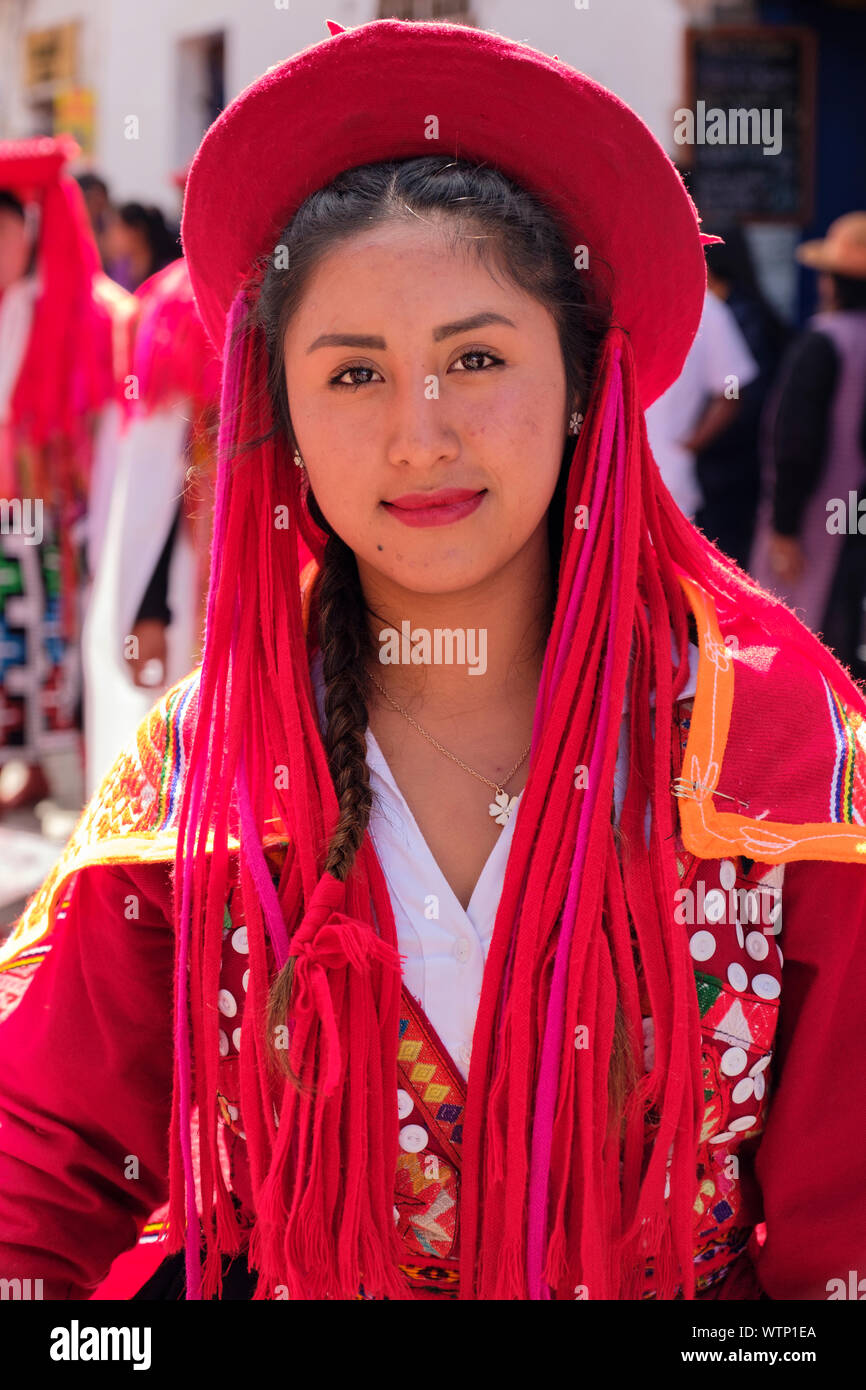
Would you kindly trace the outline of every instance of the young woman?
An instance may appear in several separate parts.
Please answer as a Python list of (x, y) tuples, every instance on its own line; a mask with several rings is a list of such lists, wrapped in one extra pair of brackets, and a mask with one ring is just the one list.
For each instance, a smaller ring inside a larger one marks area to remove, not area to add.
[[(866, 1219), (858, 1193), (866, 1152), (857, 1117), (866, 910), (860, 694), (829, 652), (687, 524), (662, 485), (647, 445), (642, 411), (677, 375), (699, 321), (706, 274), (696, 212), (669, 160), (636, 115), (579, 73), (524, 46), (461, 26), (381, 21), (335, 35), (274, 69), (230, 106), (204, 139), (187, 186), (183, 239), (196, 299), (212, 339), (225, 333), (219, 479), (203, 665), (156, 707), (87, 809), (62, 863), (31, 904), (4, 956), (10, 995), (32, 980), (0, 1031), (0, 1267), (60, 1298), (87, 1295), (169, 1197), (168, 1249), (186, 1256), (164, 1264), (142, 1296), (219, 1295), (263, 1299), (459, 1297), (465, 1299), (826, 1298), (866, 1252)], [(297, 582), (302, 540), (315, 557)]]

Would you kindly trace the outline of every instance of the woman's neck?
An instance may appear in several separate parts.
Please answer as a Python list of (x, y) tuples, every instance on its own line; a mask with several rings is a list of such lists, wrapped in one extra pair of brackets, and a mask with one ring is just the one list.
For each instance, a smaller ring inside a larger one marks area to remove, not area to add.
[(371, 672), (393, 699), (427, 715), (470, 714), (537, 690), (550, 623), (552, 591), (546, 525), (542, 525), (526, 546), (501, 569), (471, 588), (442, 594), (417, 593), (397, 585), (378, 572), (359, 565), (374, 650)]

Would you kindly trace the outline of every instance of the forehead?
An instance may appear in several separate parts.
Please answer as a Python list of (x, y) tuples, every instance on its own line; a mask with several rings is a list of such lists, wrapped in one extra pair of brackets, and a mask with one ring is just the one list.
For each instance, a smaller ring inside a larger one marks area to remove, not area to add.
[(407, 297), (429, 305), (432, 313), (446, 301), (480, 296), (490, 302), (532, 298), (510, 278), (497, 240), (468, 221), (424, 215), (393, 219), (347, 234), (321, 255), (311, 272), (297, 309), (300, 316), (333, 304), (341, 310), (381, 300), (396, 310)]

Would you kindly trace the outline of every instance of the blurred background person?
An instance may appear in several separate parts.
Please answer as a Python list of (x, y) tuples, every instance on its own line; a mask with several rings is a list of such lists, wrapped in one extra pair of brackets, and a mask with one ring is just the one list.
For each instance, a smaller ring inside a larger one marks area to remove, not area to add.
[(77, 176), (77, 181), (82, 193), (102, 266), (105, 267), (107, 256), (106, 240), (113, 213), (107, 182), (94, 172), (89, 171)]
[(33, 804), (50, 791), (51, 765), (65, 756), (80, 760), (81, 688), (79, 642), (81, 592), (83, 581), (83, 535), (94, 442), (100, 417), (115, 397), (115, 340), (110, 308), (94, 284), (100, 268), (80, 189), (62, 170), (78, 148), (69, 138), (0, 142), (0, 495), (5, 510), (0, 535), (0, 812)]
[(734, 382), (738, 392), (758, 375), (758, 366), (730, 308), (708, 289), (699, 328), (680, 375), (670, 388), (650, 406), (645, 415), (650, 447), (665, 483), (680, 508), (691, 521), (704, 503), (696, 469), (696, 456), (728, 428), (739, 410), (740, 402), (731, 387)]
[(152, 275), (180, 257), (181, 253), (178, 229), (169, 225), (159, 207), (135, 202), (127, 202), (118, 207), (110, 221), (106, 237), (107, 267), (109, 274), (129, 291), (134, 291)]
[[(780, 594), (812, 630), (820, 633), (857, 678), (866, 677), (866, 664), (859, 652), (864, 596), (864, 535), (859, 532), (857, 504), (863, 498), (866, 458), (866, 211), (853, 211), (832, 222), (825, 238), (805, 242), (796, 251), (799, 262), (818, 271), (819, 309), (788, 349), (768, 408), (766, 492), (750, 567), (758, 581)], [(839, 505), (844, 504), (844, 530), (838, 523)]]
[(730, 423), (696, 453), (696, 474), (703, 502), (695, 516), (696, 524), (743, 568), (747, 568), (754, 534), (761, 482), (760, 427), (762, 412), (792, 332), (770, 304), (758, 284), (746, 235), (740, 226), (719, 227), (715, 222), (714, 228), (723, 238), (723, 243), (705, 247), (709, 290), (729, 308), (758, 368), (757, 376), (740, 382), (738, 408)]
[(159, 696), (198, 663), (209, 568), (209, 541), (215, 456), (214, 428), (221, 366), (200, 322), (184, 260), (177, 260), (150, 278), (136, 291), (136, 318), (126, 419), (118, 448), (104, 531), (91, 542), (94, 579), (84, 628), (86, 784), (89, 796)]

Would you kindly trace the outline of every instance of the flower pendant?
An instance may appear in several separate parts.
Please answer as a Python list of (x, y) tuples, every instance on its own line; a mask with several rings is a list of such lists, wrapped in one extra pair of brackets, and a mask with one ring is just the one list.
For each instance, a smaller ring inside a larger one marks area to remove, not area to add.
[(506, 825), (517, 803), (517, 796), (509, 798), (506, 791), (498, 791), (495, 801), (489, 804), (489, 813), (496, 823), (502, 826)]

